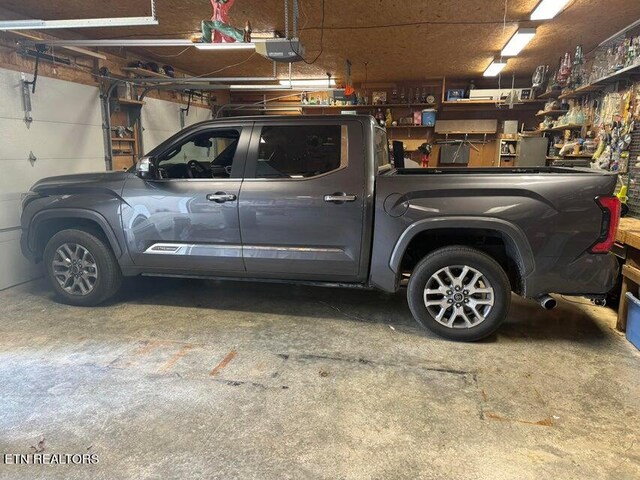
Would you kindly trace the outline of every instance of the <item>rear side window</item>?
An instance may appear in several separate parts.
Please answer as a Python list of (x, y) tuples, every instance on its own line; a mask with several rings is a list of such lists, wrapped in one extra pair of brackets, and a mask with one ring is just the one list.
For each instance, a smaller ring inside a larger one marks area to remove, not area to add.
[(348, 162), (348, 138), (346, 125), (303, 125), (301, 126), (267, 126), (262, 128), (258, 152), (258, 157), (255, 178), (265, 178), (304, 179), (332, 172), (346, 166)]
[(388, 166), (390, 162), (389, 159), (389, 150), (387, 138), (385, 131), (380, 128), (376, 128), (374, 133), (375, 151), (375, 158), (378, 169), (379, 168)]

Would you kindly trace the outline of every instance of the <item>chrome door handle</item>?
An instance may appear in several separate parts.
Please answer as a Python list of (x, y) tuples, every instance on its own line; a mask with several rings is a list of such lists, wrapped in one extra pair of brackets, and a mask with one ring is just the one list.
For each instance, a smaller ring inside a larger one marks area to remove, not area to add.
[(223, 203), (229, 201), (235, 201), (238, 197), (234, 194), (228, 194), (224, 192), (217, 192), (214, 194), (208, 194), (206, 197), (208, 201), (210, 201), (218, 203)]
[(352, 202), (356, 200), (358, 196), (349, 194), (339, 193), (335, 193), (333, 194), (324, 196), (324, 201), (327, 202), (341, 203), (346, 202)]

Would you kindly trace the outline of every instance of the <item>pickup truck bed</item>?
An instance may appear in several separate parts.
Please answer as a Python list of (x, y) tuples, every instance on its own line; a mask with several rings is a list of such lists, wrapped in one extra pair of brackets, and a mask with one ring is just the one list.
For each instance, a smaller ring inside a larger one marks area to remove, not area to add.
[[(417, 233), (428, 232), (448, 236), (450, 241), (456, 241), (477, 231), (489, 232), (492, 241), (504, 245), (510, 260), (515, 291), (524, 296), (534, 298), (550, 292), (569, 294), (598, 295), (613, 287), (618, 266), (613, 255), (595, 255), (588, 252), (602, 231), (602, 209), (595, 201), (596, 196), (614, 192), (617, 179), (615, 174), (590, 169), (554, 167), (533, 168), (433, 169), (393, 169), (377, 177), (376, 222), (371, 278), (387, 280), (376, 285), (386, 290), (393, 288), (391, 282), (402, 269), (400, 253), (406, 251)], [(389, 249), (393, 252), (388, 264), (376, 260)], [(424, 241), (424, 235), (417, 241)]]

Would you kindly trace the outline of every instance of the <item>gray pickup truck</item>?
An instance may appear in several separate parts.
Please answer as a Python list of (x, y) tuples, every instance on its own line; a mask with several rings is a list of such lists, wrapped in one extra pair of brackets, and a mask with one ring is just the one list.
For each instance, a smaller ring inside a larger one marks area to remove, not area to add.
[(260, 116), (207, 121), (184, 129), (152, 150), (132, 171), (61, 176), (40, 180), (22, 200), (22, 249), (32, 261), (43, 261), (52, 288), (61, 300), (80, 307), (99, 304), (117, 292), (123, 276), (138, 275), (283, 281), (326, 286), (378, 289), (392, 293), (406, 286), (409, 306), (417, 322), (442, 336), (463, 341), (478, 340), (495, 332), (508, 313), (511, 292), (552, 305), (551, 292), (600, 298), (614, 286), (618, 272), (617, 260), (609, 252), (614, 240), (621, 205), (613, 194), (617, 176), (592, 170), (572, 168), (432, 169), (394, 169), (390, 163), (386, 133), (370, 116), (322, 116), (314, 117)]

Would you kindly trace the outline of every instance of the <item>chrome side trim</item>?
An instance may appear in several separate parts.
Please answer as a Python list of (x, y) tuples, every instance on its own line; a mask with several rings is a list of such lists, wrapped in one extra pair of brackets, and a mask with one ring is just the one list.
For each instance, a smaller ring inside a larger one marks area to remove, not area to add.
[(301, 259), (325, 259), (329, 258), (342, 259), (349, 256), (343, 249), (326, 247), (294, 247), (249, 245), (245, 246), (229, 244), (198, 244), (176, 243), (156, 243), (145, 250), (143, 254), (191, 256), (242, 257), (244, 251), (245, 257), (258, 258), (278, 258)]
[(339, 253), (344, 251), (338, 248), (325, 248), (303, 247), (292, 247), (258, 246), (253, 246), (248, 246), (242, 247), (246, 250), (280, 251), (303, 252), (317, 252), (326, 253), (330, 252), (334, 253), (338, 252)]
[(156, 243), (145, 250), (143, 254), (166, 255), (191, 256), (203, 256), (226, 257), (231, 257), (238, 258), (242, 257), (242, 248), (240, 245), (212, 244), (194, 244), (172, 243)]
[[(243, 247), (243, 257), (247, 262), (256, 261), (271, 261), (275, 262), (290, 261), (301, 261), (312, 262), (321, 261), (325, 262), (330, 261), (342, 263), (352, 261), (352, 254), (342, 249), (329, 247), (264, 246), (249, 245)], [(246, 267), (249, 268), (249, 263)]]

